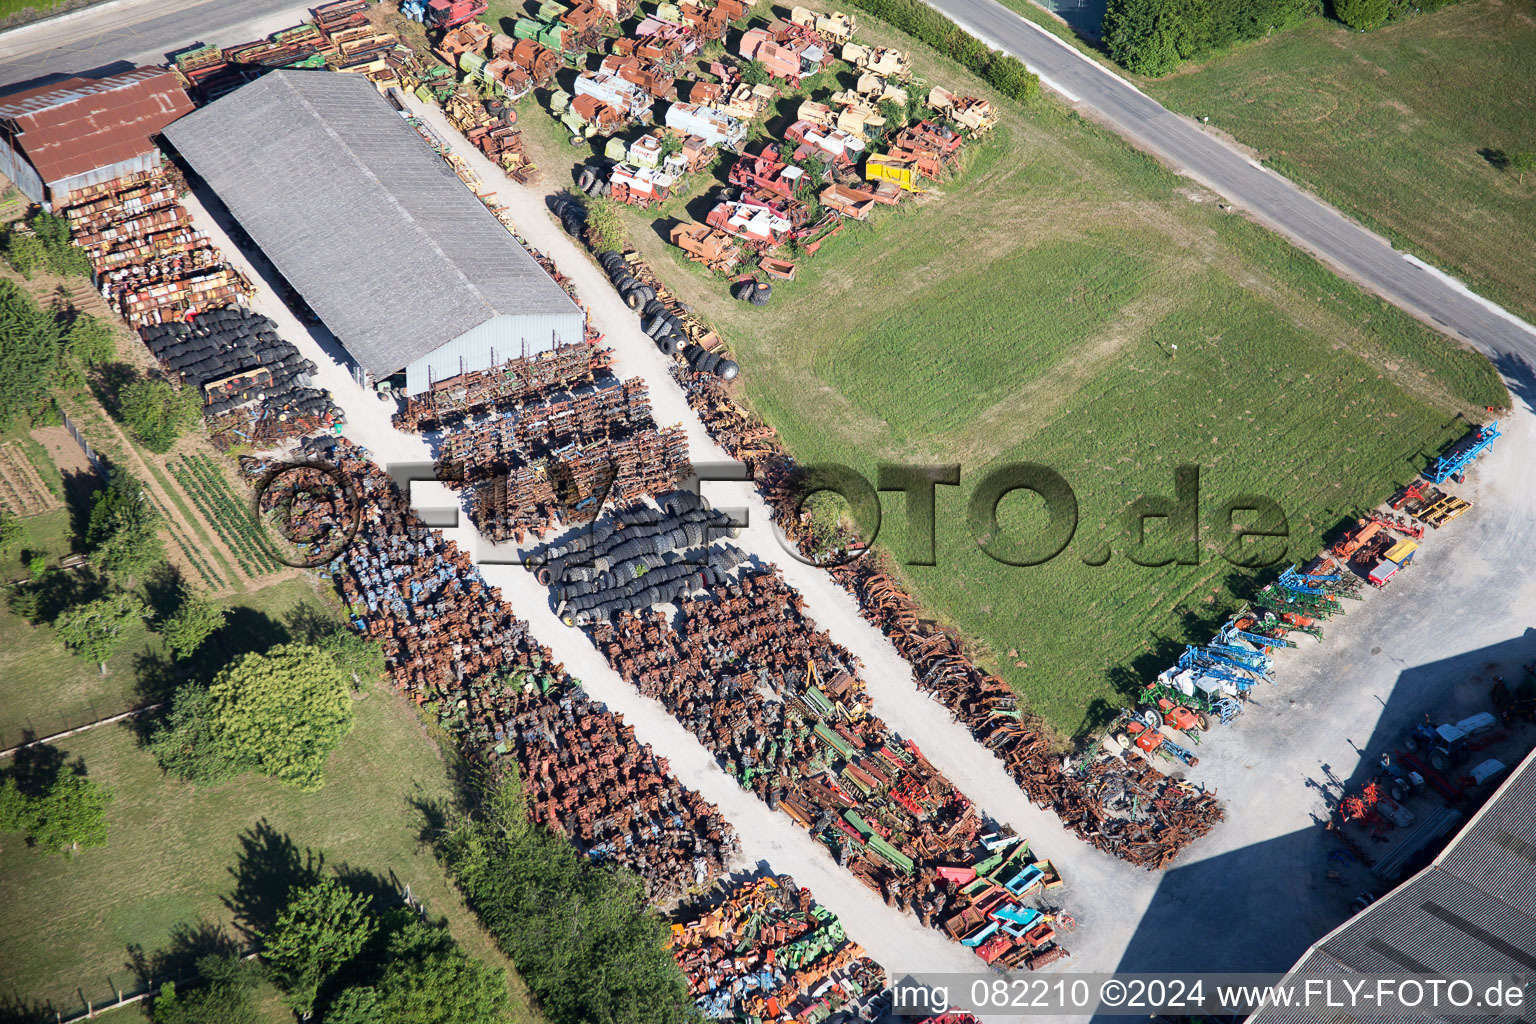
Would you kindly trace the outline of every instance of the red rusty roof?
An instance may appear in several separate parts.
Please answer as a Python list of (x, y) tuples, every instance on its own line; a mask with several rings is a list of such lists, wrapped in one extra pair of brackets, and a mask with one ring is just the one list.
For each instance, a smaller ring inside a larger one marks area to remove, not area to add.
[(0, 97), (0, 118), (21, 133), (15, 142), (45, 182), (53, 182), (153, 151), (150, 137), (194, 108), (174, 74), (161, 68), (143, 67), (96, 79), (77, 77)]

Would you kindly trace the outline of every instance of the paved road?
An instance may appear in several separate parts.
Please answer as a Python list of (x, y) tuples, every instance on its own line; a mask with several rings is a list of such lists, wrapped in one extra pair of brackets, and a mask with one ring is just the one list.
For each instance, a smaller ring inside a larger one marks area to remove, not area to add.
[(1251, 162), (1246, 156), (1201, 129), (1194, 121), (1173, 113), (1112, 72), (994, 0), (929, 0), (930, 4), (991, 45), (1019, 57), (1052, 88), (1106, 122), (1110, 127), (1189, 177), (1214, 190), (1351, 279), (1406, 310), (1474, 344), (1491, 355), (1517, 354), (1536, 366), (1536, 329), (1467, 291), (1464, 287), (1398, 252), (1379, 236), (1366, 230), (1284, 178)]
[(197, 43), (215, 40), (227, 46), (265, 34), (307, 15), (307, 7), (292, 0), (204, 0), (190, 3), (185, 0), (117, 0), (0, 34), (0, 87), (80, 72), (123, 61), (135, 63), (164, 63), (167, 54)]

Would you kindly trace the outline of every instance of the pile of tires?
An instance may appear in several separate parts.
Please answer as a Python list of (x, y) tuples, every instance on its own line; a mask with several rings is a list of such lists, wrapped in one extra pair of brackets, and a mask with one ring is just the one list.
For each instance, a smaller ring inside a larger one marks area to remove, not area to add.
[(577, 176), (577, 186), (581, 192), (594, 197), (608, 195), (611, 191), (611, 185), (608, 174), (607, 169), (593, 164), (589, 164), (582, 167)]
[(327, 392), (312, 387), (311, 378), (318, 368), (314, 362), (302, 356), (292, 344), (278, 336), (273, 320), (240, 307), (227, 307), (198, 314), (191, 323), (169, 323), (145, 327), (139, 332), (148, 349), (169, 371), (182, 377), (191, 386), (202, 388), (209, 383), (265, 368), (271, 375), (270, 385), (214, 391), (205, 413), (215, 418), (254, 401), (291, 415), (340, 417)]
[(710, 508), (693, 492), (676, 492), (663, 500), (660, 510), (645, 505), (618, 511), (587, 530), (545, 550), (534, 560), (536, 579), (553, 590), (559, 615), (571, 626), (611, 620), (624, 613), (635, 614), (660, 604), (670, 603), (720, 585), (730, 571), (747, 559), (734, 545), (710, 543), (715, 537), (738, 534), (726, 514)]
[(675, 356), (688, 342), (680, 320), (668, 310), (666, 306), (657, 299), (652, 298), (641, 308), (642, 328), (646, 334), (654, 340), (662, 353), (669, 356)]
[(766, 306), (772, 293), (772, 284), (749, 279), (738, 283), (732, 290), (733, 297), (740, 301), (744, 301), (756, 306)]
[(561, 193), (555, 199), (552, 209), (567, 233), (578, 238), (586, 228), (587, 216), (586, 208), (577, 200), (566, 193)]
[(639, 311), (645, 307), (646, 303), (656, 298), (655, 290), (650, 286), (640, 281), (633, 273), (621, 253), (610, 250), (599, 254), (596, 259), (608, 274), (617, 291), (631, 309)]
[(713, 375), (727, 381), (735, 379), (739, 373), (739, 365), (729, 358), (710, 352), (698, 345), (692, 345), (684, 350), (684, 357), (690, 368), (695, 372)]

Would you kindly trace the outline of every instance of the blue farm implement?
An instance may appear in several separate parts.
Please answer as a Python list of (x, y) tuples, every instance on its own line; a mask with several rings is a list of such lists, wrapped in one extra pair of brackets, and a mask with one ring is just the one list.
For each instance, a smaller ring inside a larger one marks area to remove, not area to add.
[(1446, 454), (1439, 456), (1432, 467), (1423, 474), (1433, 484), (1442, 484), (1451, 479), (1462, 482), (1468, 466), (1490, 448), (1499, 435), (1498, 422), (1495, 421), (1477, 429)]

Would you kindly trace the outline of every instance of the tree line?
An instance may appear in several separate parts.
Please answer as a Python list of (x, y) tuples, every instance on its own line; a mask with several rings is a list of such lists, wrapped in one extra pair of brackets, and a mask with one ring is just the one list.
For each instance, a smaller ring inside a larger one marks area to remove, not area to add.
[[(1110, 57), (1131, 72), (1152, 76), (1166, 74), (1183, 62), (1290, 27), (1304, 19), (1325, 13), (1324, 0), (1109, 0), (1102, 23), (1102, 41)], [(1364, 31), (1406, 14), (1439, 8), (1455, 0), (1327, 0), (1326, 13), (1352, 28)]]

